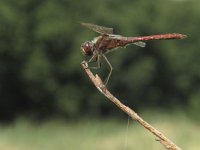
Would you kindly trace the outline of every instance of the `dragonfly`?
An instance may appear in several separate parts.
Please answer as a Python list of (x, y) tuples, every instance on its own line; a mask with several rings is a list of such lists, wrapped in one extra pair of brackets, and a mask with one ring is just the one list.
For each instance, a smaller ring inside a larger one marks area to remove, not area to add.
[(132, 37), (128, 37), (120, 35), (114, 34), (113, 33), (113, 28), (106, 27), (89, 23), (81, 23), (81, 25), (94, 31), (100, 34), (99, 36), (94, 38), (93, 40), (84, 42), (81, 46), (81, 49), (82, 53), (86, 56), (90, 56), (91, 58), (87, 61), (86, 61), (88, 64), (92, 62), (97, 62), (97, 66), (95, 67), (89, 67), (92, 68), (98, 69), (101, 67), (100, 60), (101, 56), (106, 61), (109, 66), (110, 70), (110, 71), (105, 81), (106, 86), (108, 82), (113, 70), (113, 68), (111, 64), (106, 56), (106, 54), (116, 49), (121, 47), (124, 48), (128, 45), (132, 44), (136, 45), (140, 47), (145, 47), (146, 45), (145, 41), (154, 40), (159, 40), (178, 39), (183, 39), (187, 37), (186, 35), (178, 33), (174, 33), (162, 34), (146, 36)]

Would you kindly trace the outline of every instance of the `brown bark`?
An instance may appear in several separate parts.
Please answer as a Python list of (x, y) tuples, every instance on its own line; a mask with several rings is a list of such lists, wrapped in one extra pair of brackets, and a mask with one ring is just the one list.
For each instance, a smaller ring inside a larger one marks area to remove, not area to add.
[(93, 83), (100, 92), (116, 105), (123, 111), (127, 114), (133, 119), (137, 121), (139, 123), (144, 127), (158, 138), (159, 138), (160, 143), (167, 149), (170, 150), (182, 150), (177, 146), (173, 143), (173, 142), (163, 135), (163, 133), (162, 133), (156, 129), (151, 125), (148, 123), (143, 119), (133, 110), (125, 105), (118, 99), (113, 95), (111, 94), (107, 88), (106, 88), (101, 79), (96, 73), (95, 77), (88, 67), (88, 65), (86, 61), (83, 61), (81, 64), (88, 76)]

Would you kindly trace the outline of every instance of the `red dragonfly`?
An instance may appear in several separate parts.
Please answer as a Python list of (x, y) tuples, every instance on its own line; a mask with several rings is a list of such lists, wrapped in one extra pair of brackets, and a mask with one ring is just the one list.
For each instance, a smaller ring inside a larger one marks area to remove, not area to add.
[(186, 38), (186, 35), (181, 34), (177, 33), (162, 34), (156, 35), (145, 36), (135, 37), (127, 37), (119, 35), (113, 34), (113, 28), (110, 28), (97, 25), (89, 23), (81, 23), (81, 25), (90, 29), (100, 34), (100, 36), (96, 37), (92, 40), (91, 41), (87, 41), (81, 45), (81, 51), (82, 51), (84, 55), (91, 56), (91, 58), (87, 62), (89, 63), (98, 61), (97, 62), (97, 67), (90, 67), (92, 68), (96, 68), (96, 69), (100, 68), (100, 61), (99, 61), (101, 56), (103, 57), (109, 66), (110, 67), (110, 71), (105, 81), (105, 85), (107, 84), (110, 77), (112, 73), (113, 68), (111, 64), (105, 55), (106, 54), (110, 52), (114, 49), (120, 47), (125, 47), (130, 44), (134, 44), (141, 47), (145, 47), (146, 43), (143, 41), (154, 40), (158, 40), (177, 39), (181, 39)]

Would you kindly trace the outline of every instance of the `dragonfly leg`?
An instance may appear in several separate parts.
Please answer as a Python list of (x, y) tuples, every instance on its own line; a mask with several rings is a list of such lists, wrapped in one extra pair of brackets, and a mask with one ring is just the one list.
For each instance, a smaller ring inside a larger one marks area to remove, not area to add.
[(96, 62), (97, 60), (97, 55), (93, 55), (87, 62), (88, 63)]
[(100, 55), (96, 54), (98, 55), (94, 55), (86, 62), (88, 63), (92, 63), (97, 62), (97, 66), (91, 67), (88, 68), (95, 69), (99, 69), (101, 66), (100, 59)]
[(103, 53), (102, 55), (103, 57), (109, 66), (110, 67), (110, 71), (105, 81), (105, 84), (106, 86), (112, 73), (113, 68), (111, 64), (107, 58)]

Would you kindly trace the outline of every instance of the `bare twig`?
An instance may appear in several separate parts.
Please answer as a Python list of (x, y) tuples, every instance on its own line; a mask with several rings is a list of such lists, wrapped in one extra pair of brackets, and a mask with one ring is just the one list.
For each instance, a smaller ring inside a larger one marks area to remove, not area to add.
[(152, 126), (141, 118), (137, 113), (130, 108), (125, 105), (118, 99), (110, 93), (103, 83), (101, 79), (96, 73), (95, 77), (88, 67), (88, 65), (86, 61), (83, 61), (81, 64), (84, 69), (91, 80), (98, 90), (103, 94), (110, 100), (114, 103), (122, 110), (127, 114), (133, 119), (140, 123), (140, 124), (152, 133), (157, 137), (158, 137), (160, 142), (166, 149), (171, 150), (182, 150), (177, 146), (171, 141), (167, 138), (159, 131)]

